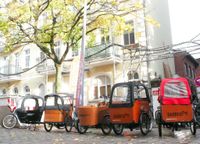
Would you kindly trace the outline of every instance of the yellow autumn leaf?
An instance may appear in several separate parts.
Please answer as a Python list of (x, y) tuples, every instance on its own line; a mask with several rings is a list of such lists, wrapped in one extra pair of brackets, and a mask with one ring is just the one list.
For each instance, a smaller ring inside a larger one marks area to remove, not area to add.
[(142, 3), (138, 2), (136, 2), (135, 4), (134, 2), (134, 7), (137, 9), (142, 9), (143, 7)]

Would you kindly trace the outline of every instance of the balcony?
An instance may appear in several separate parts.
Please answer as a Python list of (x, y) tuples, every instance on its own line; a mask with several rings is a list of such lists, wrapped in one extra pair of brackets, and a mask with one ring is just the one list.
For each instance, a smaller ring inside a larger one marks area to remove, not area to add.
[(97, 66), (109, 64), (118, 63), (122, 61), (120, 55), (121, 57), (121, 47), (112, 45), (111, 43), (107, 44), (103, 44), (97, 45), (91, 48), (87, 48), (85, 51), (85, 60), (87, 65), (87, 63), (91, 66)]
[(0, 79), (0, 83), (12, 82), (21, 80), (21, 76), (20, 74), (16, 74), (22, 72), (22, 69), (21, 68), (14, 65), (5, 65), (7, 66), (0, 67), (0, 74), (1, 72)]
[[(53, 61), (50, 59), (49, 59), (45, 61), (41, 64), (36, 67), (36, 71), (41, 74), (45, 74), (52, 75), (56, 73), (56, 72)], [(66, 61), (66, 63), (64, 62), (62, 66), (62, 74), (68, 74), (70, 71), (70, 66)], [(38, 60), (39, 62), (39, 59)]]

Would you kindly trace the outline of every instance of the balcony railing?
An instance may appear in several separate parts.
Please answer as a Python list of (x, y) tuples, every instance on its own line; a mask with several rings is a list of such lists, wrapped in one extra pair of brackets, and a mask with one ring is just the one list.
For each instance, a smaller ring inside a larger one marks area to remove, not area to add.
[(21, 75), (17, 73), (23, 72), (22, 71), (21, 67), (20, 67), (13, 65), (6, 65), (1, 67), (0, 68), (0, 74), (1, 72), (0, 77), (0, 82), (8, 81), (8, 82), (10, 81), (21, 80)]
[(87, 48), (85, 51), (85, 60), (88, 61), (93, 61), (101, 59), (110, 58), (111, 58), (115, 57), (120, 58), (120, 52), (121, 48), (117, 46), (115, 46), (110, 43), (106, 44), (100, 44), (95, 46), (91, 48)]
[[(49, 59), (47, 60), (41, 64), (37, 66), (36, 71), (39, 73), (43, 73), (54, 74), (56, 72), (54, 64), (52, 60)], [(62, 73), (69, 73), (70, 69), (70, 65), (66, 63), (63, 63), (62, 68)]]

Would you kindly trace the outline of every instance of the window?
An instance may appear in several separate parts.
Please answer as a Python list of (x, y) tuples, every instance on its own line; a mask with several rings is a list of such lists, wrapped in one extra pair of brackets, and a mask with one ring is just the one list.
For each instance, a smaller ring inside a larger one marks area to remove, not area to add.
[(111, 81), (109, 77), (105, 75), (101, 75), (103, 76), (99, 76), (95, 78), (94, 83), (94, 98), (96, 99), (104, 97), (105, 98), (109, 97), (111, 92)]
[(127, 75), (128, 76), (128, 80), (132, 80), (133, 78), (133, 71), (129, 71)]
[(110, 41), (110, 37), (108, 35), (106, 36), (101, 37), (101, 44), (108, 44)]
[(30, 94), (30, 90), (29, 86), (25, 86), (24, 88), (25, 94)]
[(134, 79), (139, 79), (139, 75), (136, 71), (134, 74)]
[(6, 89), (3, 89), (2, 92), (4, 96), (6, 93)]
[(108, 34), (109, 31), (106, 29), (102, 29), (101, 32), (101, 44), (108, 44), (110, 41), (110, 36)]
[(24, 0), (20, 0), (20, 3), (23, 4), (24, 4), (25, 1)]
[(195, 70), (191, 71), (193, 72), (193, 78), (195, 78), (196, 77), (195, 72)]
[(15, 93), (13, 94), (18, 94), (18, 88), (16, 86), (13, 91)]
[(173, 81), (174, 82), (170, 82), (165, 85), (164, 90), (164, 95), (165, 97), (174, 98), (186, 98), (188, 97), (188, 93), (185, 85), (183, 82)]
[(55, 106), (63, 104), (62, 103), (61, 99), (56, 97), (48, 97), (46, 100), (46, 106)]
[[(124, 34), (124, 45), (128, 45), (135, 44), (135, 38), (134, 34), (134, 30), (133, 27), (131, 31), (126, 31)], [(127, 24), (131, 26), (133, 26), (133, 22), (128, 22), (125, 24)]]
[(30, 64), (30, 49), (26, 49), (28, 50), (25, 50), (25, 67), (28, 68), (29, 68)]
[(44, 21), (45, 23), (45, 19), (46, 20), (48, 16), (47, 12), (43, 12), (45, 13), (42, 13), (42, 18)]
[(3, 58), (3, 73), (8, 74), (8, 57), (6, 56), (4, 57)]
[(60, 48), (56, 48), (55, 51), (56, 54), (59, 59), (60, 57)]
[(188, 77), (190, 77), (191, 76), (190, 71), (190, 66), (188, 66)]
[(192, 70), (190, 65), (189, 68), (189, 77), (192, 77), (193, 73), (192, 75)]
[(186, 76), (187, 74), (187, 64), (185, 62), (184, 67), (184, 72)]
[(134, 92), (134, 98), (137, 99), (143, 98), (147, 98), (146, 91), (144, 87), (145, 86), (135, 86), (134, 89), (133, 94)]
[(120, 85), (122, 86), (115, 87), (113, 92), (112, 103), (120, 103), (118, 102), (130, 103), (130, 97), (131, 99), (130, 94), (130, 90), (128, 86), (129, 85)]
[(185, 63), (184, 66), (184, 68), (185, 76), (189, 76), (190, 78), (190, 66), (187, 66), (189, 65)]
[(135, 80), (139, 79), (139, 74), (137, 72), (133, 71), (129, 71), (127, 75), (128, 76), (128, 80), (132, 80), (135, 79)]
[(55, 41), (55, 52), (58, 58), (60, 58), (60, 53), (61, 45), (61, 41), (57, 41), (56, 43)]
[(78, 56), (79, 55), (79, 51), (77, 50), (73, 50), (72, 53), (72, 57)]
[(41, 61), (45, 59), (45, 54), (42, 52), (40, 52), (40, 59)]
[(40, 84), (39, 87), (39, 96), (44, 96), (45, 94), (45, 88), (44, 84)]
[(55, 47), (60, 47), (61, 45), (61, 41), (56, 41), (55, 43)]
[(43, 106), (43, 100), (41, 99), (30, 98), (26, 98), (22, 106), (23, 107), (27, 110), (35, 110), (42, 106)]
[(16, 53), (15, 56), (15, 73), (16, 73), (20, 72), (19, 63), (19, 53)]

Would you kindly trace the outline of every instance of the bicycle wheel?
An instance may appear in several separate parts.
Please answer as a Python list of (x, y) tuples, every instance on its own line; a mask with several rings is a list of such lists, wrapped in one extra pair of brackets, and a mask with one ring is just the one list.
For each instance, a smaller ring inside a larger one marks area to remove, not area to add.
[(162, 126), (161, 121), (158, 125), (159, 138), (160, 137), (162, 137)]
[(73, 124), (73, 121), (71, 117), (69, 116), (67, 116), (65, 122), (65, 129), (67, 132), (71, 132)]
[(149, 132), (151, 132), (153, 128), (153, 112), (151, 110), (149, 113), (150, 124), (149, 128)]
[(48, 132), (50, 132), (52, 130), (53, 124), (48, 123), (44, 123), (44, 129)]
[(141, 132), (143, 135), (147, 135), (150, 130), (150, 127), (151, 123), (150, 125), (151, 122), (148, 114), (143, 112), (142, 112), (140, 116), (140, 120), (139, 118), (140, 122), (139, 120), (140, 124), (140, 128)]
[(79, 120), (77, 122), (77, 129), (80, 134), (82, 134), (86, 133), (86, 132), (88, 128), (89, 127), (83, 126), (81, 126)]
[(3, 118), (3, 119), (2, 123), (3, 127), (9, 129), (14, 128), (17, 124), (17, 119), (15, 115), (11, 114), (7, 115)]
[(192, 135), (196, 135), (196, 124), (194, 120), (190, 125), (190, 128)]
[[(156, 122), (157, 120), (158, 129), (159, 137), (162, 137), (162, 124), (161, 117), (161, 113), (159, 110), (156, 115)], [(171, 126), (170, 125), (166, 125), (166, 126), (171, 128)]]
[(109, 116), (105, 116), (103, 119), (103, 121), (101, 125), (101, 129), (104, 135), (106, 135), (110, 134), (110, 133), (112, 129), (110, 124), (110, 120)]
[(121, 135), (123, 131), (124, 127), (122, 124), (113, 124), (113, 130), (116, 135)]
[(194, 116), (195, 120), (199, 126), (200, 124), (200, 105), (198, 104), (195, 109), (194, 112)]

